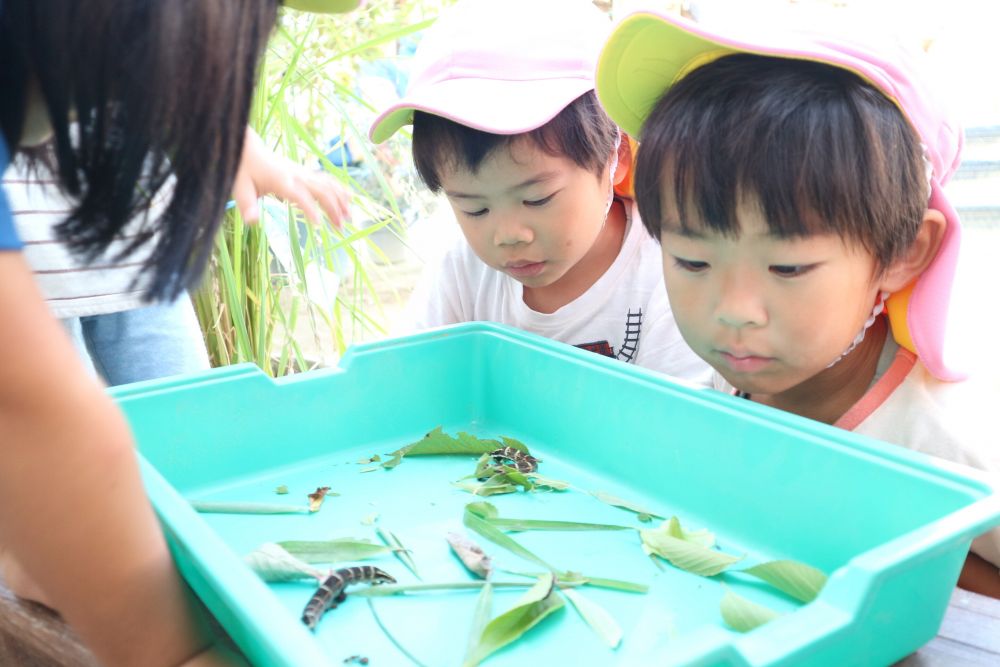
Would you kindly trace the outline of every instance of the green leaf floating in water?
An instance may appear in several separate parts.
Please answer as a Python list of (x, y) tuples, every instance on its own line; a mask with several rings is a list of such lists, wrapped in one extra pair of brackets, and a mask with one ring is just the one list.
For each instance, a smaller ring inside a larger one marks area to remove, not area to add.
[(725, 623), (738, 632), (747, 632), (773, 620), (782, 615), (769, 608), (751, 601), (733, 592), (727, 588), (720, 604), (720, 611)]
[(392, 553), (394, 549), (365, 540), (357, 540), (349, 538), (340, 538), (326, 541), (302, 541), (298, 540), (277, 542), (277, 544), (293, 555), (309, 563), (331, 563), (369, 559), (378, 556)]
[[(390, 458), (380, 464), (386, 469), (391, 469), (399, 465), (405, 456), (431, 455), (481, 455), (491, 452), (504, 446), (501, 442), (491, 439), (482, 439), (464, 432), (460, 432), (454, 437), (449, 435), (439, 426), (426, 434), (421, 440), (401, 448), (389, 454)], [(504, 438), (504, 442), (522, 451), (529, 453), (526, 446), (515, 440)]]
[(797, 600), (808, 603), (815, 599), (827, 581), (827, 576), (819, 570), (803, 563), (791, 560), (777, 560), (767, 562), (745, 569), (738, 571), (758, 578), (768, 583)]
[(742, 560), (744, 556), (734, 556), (717, 551), (705, 545), (710, 543), (714, 545), (714, 535), (705, 531), (685, 531), (674, 516), (658, 528), (652, 529), (644, 529), (639, 531), (645, 553), (652, 553), (665, 559), (675, 566), (690, 573), (702, 576), (714, 576), (726, 570), (733, 564)]
[(566, 588), (561, 591), (570, 601), (576, 610), (592, 629), (610, 648), (614, 649), (618, 647), (622, 639), (622, 630), (615, 620), (605, 608), (576, 591), (572, 589)]
[(565, 606), (563, 599), (555, 590), (555, 575), (548, 573), (539, 578), (537, 582), (511, 609), (490, 621), (484, 629), (476, 647), (471, 653), (471, 658), (463, 662), (463, 667), (470, 667), (477, 665), (494, 652), (518, 639), (549, 615)]

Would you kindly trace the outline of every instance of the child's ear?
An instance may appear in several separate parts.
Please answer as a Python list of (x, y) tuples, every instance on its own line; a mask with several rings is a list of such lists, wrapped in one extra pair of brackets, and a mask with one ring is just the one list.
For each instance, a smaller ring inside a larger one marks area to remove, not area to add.
[(627, 134), (622, 133), (622, 139), (618, 148), (618, 163), (613, 180), (614, 190), (617, 195), (633, 199), (634, 197), (633, 186), (633, 160), (634, 150), (637, 145)]
[(881, 281), (881, 290), (893, 293), (903, 289), (925, 270), (937, 254), (942, 242), (947, 225), (947, 221), (942, 213), (935, 209), (926, 209), (917, 236), (904, 255), (893, 262), (883, 273)]

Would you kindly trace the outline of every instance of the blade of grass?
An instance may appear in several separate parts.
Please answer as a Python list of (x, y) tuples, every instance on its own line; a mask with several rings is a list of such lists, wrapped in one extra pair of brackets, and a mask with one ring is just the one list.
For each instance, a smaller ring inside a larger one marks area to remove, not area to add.
[(392, 548), (396, 557), (419, 579), (421, 578), (417, 570), (416, 565), (412, 558), (408, 549), (406, 549), (394, 533), (380, 526), (376, 526), (376, 532), (380, 538), (388, 547)]
[(600, 638), (606, 644), (613, 650), (620, 645), (623, 634), (620, 627), (612, 616), (608, 613), (606, 609), (597, 603), (587, 598), (577, 591), (566, 589), (561, 592), (570, 602), (583, 619)]

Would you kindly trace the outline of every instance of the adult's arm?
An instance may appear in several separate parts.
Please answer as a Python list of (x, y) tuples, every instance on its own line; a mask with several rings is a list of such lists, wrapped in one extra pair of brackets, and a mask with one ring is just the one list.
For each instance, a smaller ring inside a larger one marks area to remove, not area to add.
[(61, 325), (51, 316), (19, 251), (0, 251), (0, 518), (0, 542), (102, 662), (110, 667), (121, 665), (174, 666), (192, 659), (211, 643), (190, 595), (174, 566), (159, 525), (144, 492), (128, 426), (119, 410), (85, 371)]

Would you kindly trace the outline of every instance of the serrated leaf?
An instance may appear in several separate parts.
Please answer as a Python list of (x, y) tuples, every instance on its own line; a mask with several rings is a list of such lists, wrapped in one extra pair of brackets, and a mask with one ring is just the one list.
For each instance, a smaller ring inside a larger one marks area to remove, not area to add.
[(538, 582), (508, 611), (495, 618), (487, 624), (472, 654), (472, 658), (463, 664), (470, 667), (478, 664), (494, 652), (518, 639), (545, 618), (565, 605), (562, 597), (555, 593), (555, 577), (550, 573), (539, 578)]
[(644, 548), (649, 553), (653, 553), (667, 560), (676, 567), (690, 573), (706, 577), (716, 575), (726, 570), (733, 564), (742, 560), (744, 556), (733, 556), (670, 535), (662, 529), (645, 529), (639, 531)]
[(272, 582), (280, 582), (297, 581), (305, 579), (320, 579), (325, 575), (322, 571), (307, 564), (293, 555), (276, 543), (265, 543), (243, 558), (244, 562), (265, 581)]
[(662, 519), (667, 518), (635, 504), (603, 491), (590, 492), (592, 496), (605, 503), (634, 513), (643, 517), (652, 517)]
[(821, 571), (813, 567), (794, 560), (777, 560), (767, 562), (738, 571), (760, 579), (768, 583), (794, 598), (807, 603), (815, 599), (827, 581), (827, 576)]
[(463, 660), (463, 665), (474, 665), (473, 659), (482, 634), (489, 621), (492, 610), (492, 585), (486, 581), (477, 597), (476, 607), (473, 613), (469, 639), (465, 656)]
[(493, 526), (489, 522), (470, 512), (467, 507), (462, 520), (466, 526), (501, 547), (525, 559), (538, 564), (551, 571), (556, 571), (553, 567), (514, 540), (499, 529)]
[(309, 541), (293, 540), (276, 543), (293, 555), (309, 563), (332, 563), (350, 561), (363, 560), (391, 553), (393, 549), (364, 540), (358, 540), (347, 538), (339, 538), (334, 540), (318, 541)]
[[(459, 432), (456, 437), (450, 436), (439, 426), (426, 434), (422, 439), (399, 449), (389, 454), (390, 459), (382, 463), (382, 468), (391, 469), (399, 465), (403, 457), (408, 456), (433, 455), (481, 455), (502, 447), (499, 441), (491, 439), (482, 439), (465, 432)], [(518, 448), (527, 453), (527, 448), (520, 442)]]
[(720, 604), (720, 611), (725, 623), (738, 632), (747, 632), (773, 620), (782, 615), (769, 608), (751, 601), (733, 592), (727, 588)]
[(613, 617), (599, 604), (587, 598), (577, 591), (568, 588), (562, 590), (562, 594), (566, 596), (583, 619), (600, 638), (612, 649), (618, 648), (622, 639), (622, 630)]

